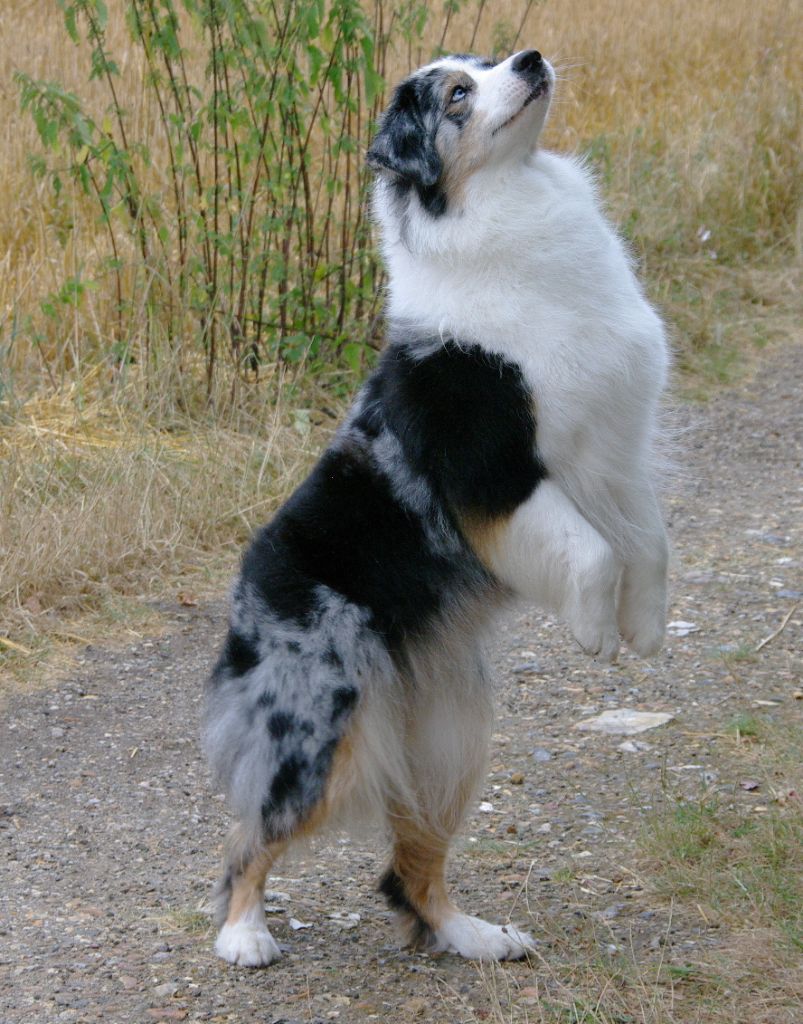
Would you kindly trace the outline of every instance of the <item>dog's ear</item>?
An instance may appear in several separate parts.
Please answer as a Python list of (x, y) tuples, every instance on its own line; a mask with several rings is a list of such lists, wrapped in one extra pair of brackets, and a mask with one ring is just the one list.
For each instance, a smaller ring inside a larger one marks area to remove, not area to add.
[(380, 172), (388, 171), (423, 188), (430, 188), (438, 182), (443, 166), (434, 144), (434, 128), (427, 126), (415, 81), (407, 81), (398, 87), (389, 106), (381, 118), (379, 129), (367, 153), (367, 165)]

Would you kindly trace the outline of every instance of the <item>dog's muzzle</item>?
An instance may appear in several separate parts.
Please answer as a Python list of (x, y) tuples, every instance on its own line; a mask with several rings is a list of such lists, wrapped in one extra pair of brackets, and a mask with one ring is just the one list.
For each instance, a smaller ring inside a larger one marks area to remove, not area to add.
[(531, 81), (535, 84), (543, 77), (545, 69), (543, 59), (539, 51), (535, 50), (525, 50), (516, 55), (511, 66), (512, 71)]

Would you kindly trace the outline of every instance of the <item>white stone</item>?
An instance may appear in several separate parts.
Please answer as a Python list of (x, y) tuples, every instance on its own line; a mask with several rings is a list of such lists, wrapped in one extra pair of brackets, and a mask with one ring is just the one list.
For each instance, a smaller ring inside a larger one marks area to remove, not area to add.
[(593, 731), (613, 734), (634, 735), (662, 725), (672, 720), (674, 716), (668, 713), (650, 712), (644, 712), (621, 708), (606, 711), (594, 717), (577, 723), (574, 728), (585, 731)]
[(683, 637), (695, 632), (699, 632), (699, 626), (694, 623), (681, 620), (669, 622), (666, 628), (668, 633), (679, 637)]

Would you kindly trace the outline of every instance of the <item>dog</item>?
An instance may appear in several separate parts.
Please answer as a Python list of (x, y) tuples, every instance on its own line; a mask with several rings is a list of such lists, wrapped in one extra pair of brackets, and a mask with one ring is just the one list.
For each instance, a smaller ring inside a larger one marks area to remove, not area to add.
[(656, 491), (658, 402), (667, 377), (668, 355), (662, 321), (646, 300), (624, 247), (603, 216), (593, 182), (581, 162), (539, 149), (538, 142), (554, 90), (555, 71), (531, 48), (496, 64), (466, 55), (444, 57), (416, 71), (396, 88), (366, 157), (376, 174), (372, 205), (388, 273), (388, 344), (342, 425), (306, 481), (252, 541), (233, 589), (229, 633), (206, 692), (205, 749), (236, 820), (215, 902), (221, 924), (214, 949), (225, 961), (248, 966), (268, 965), (281, 954), (266, 925), (262, 894), (267, 873), (286, 847), (350, 810), (381, 815), (393, 849), (379, 887), (416, 946), (486, 960), (523, 957), (534, 941), (526, 932), (462, 914), (449, 899), (443, 874), (449, 847), (486, 776), (493, 696), (482, 647), (500, 609), (517, 596), (564, 617), (581, 648), (597, 659), (614, 660), (622, 637), (639, 655), (653, 655), (662, 643), (666, 614), (667, 541)]

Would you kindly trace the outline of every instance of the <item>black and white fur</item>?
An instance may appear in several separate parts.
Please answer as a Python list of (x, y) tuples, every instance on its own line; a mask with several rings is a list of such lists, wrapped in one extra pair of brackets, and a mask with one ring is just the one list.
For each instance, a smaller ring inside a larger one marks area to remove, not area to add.
[(461, 914), (445, 895), (444, 866), (450, 842), (484, 779), (493, 706), (482, 644), (498, 610), (513, 595), (563, 615), (583, 650), (604, 660), (616, 657), (620, 635), (641, 655), (653, 654), (661, 645), (665, 623), (667, 543), (653, 483), (656, 412), (669, 361), (661, 322), (644, 297), (620, 241), (602, 216), (593, 184), (582, 164), (537, 148), (555, 77), (538, 53), (529, 49), (497, 65), (464, 56), (444, 58), (419, 70), (397, 88), (367, 157), (378, 173), (373, 206), (389, 274), (389, 344), (348, 417), (308, 479), (251, 543), (235, 586), (229, 636), (208, 688), (204, 745), (237, 821), (218, 895), (221, 928), (215, 948), (226, 961), (253, 966), (271, 963), (280, 953), (266, 926), (262, 894), (267, 871), (289, 843), (355, 805), (381, 814), (392, 838), (392, 855), (380, 887), (418, 945), (484, 960), (523, 956), (532, 941), (526, 933)]

